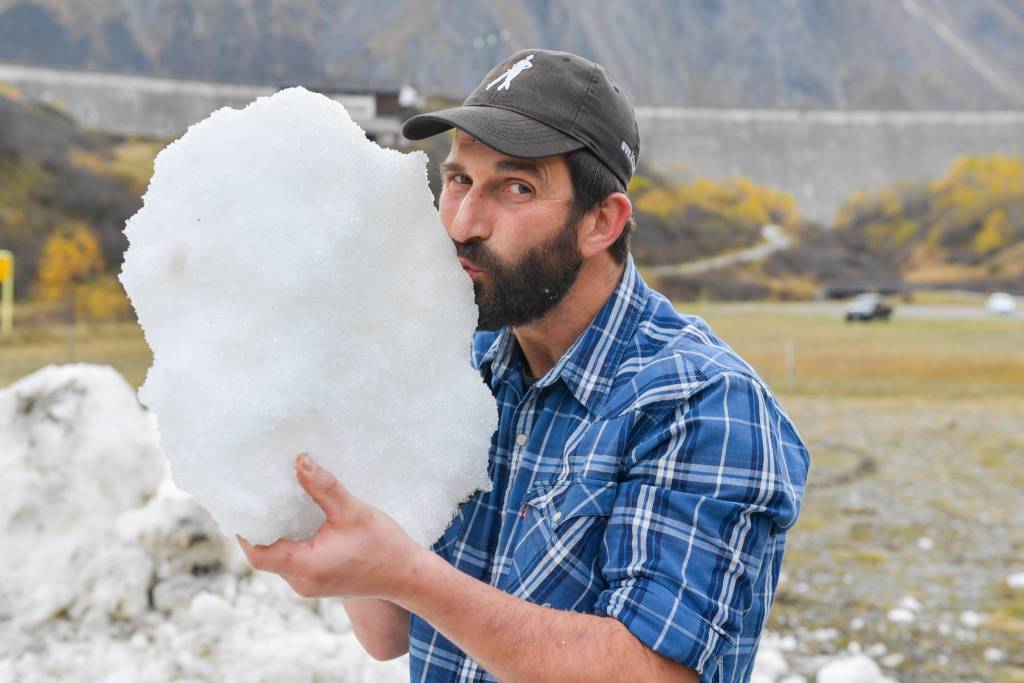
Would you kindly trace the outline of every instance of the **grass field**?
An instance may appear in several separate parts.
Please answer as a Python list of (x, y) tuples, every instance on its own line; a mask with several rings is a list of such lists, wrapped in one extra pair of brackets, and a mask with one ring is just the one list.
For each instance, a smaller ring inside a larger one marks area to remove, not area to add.
[(987, 317), (903, 317), (900, 312), (913, 310), (913, 306), (898, 307), (894, 319), (888, 323), (845, 323), (832, 308), (781, 304), (679, 304), (680, 310), (704, 317), (715, 331), (753, 365), (779, 394), (842, 397), (924, 397), (930, 399), (1024, 397), (1024, 319)]
[[(801, 519), (790, 535), (783, 576), (768, 627), (778, 633), (795, 635), (799, 646), (789, 657), (806, 662), (804, 673), (812, 681), (815, 658), (843, 650), (856, 640), (903, 683), (980, 680), (998, 683), (1024, 683), (1024, 591), (1008, 588), (1006, 576), (1024, 569), (1024, 318), (942, 316), (915, 317), (913, 307), (901, 305), (891, 323), (846, 324), (832, 308), (795, 304), (680, 304), (680, 310), (701, 316), (766, 378), (801, 432), (812, 454), (812, 469)], [(18, 328), (12, 337), (0, 340), (0, 387), (48, 363), (80, 361), (113, 364), (137, 387), (152, 359), (137, 325), (120, 323), (101, 326), (78, 325), (71, 344), (68, 326), (50, 325)], [(918, 604), (912, 623), (894, 623), (888, 612), (910, 598)]]
[(17, 326), (10, 337), (0, 336), (0, 388), (19, 378), (49, 364), (84, 362), (112, 365), (122, 373), (133, 386), (140, 386), (153, 357), (144, 340), (141, 329), (136, 323), (120, 322), (101, 324), (79, 324), (73, 327), (66, 324), (49, 324), (44, 326), (22, 327)]
[[(930, 399), (988, 399), (1024, 397), (1024, 318), (927, 318), (901, 317), (899, 310), (891, 323), (845, 324), (828, 308), (815, 309), (797, 304), (686, 304), (678, 305), (682, 312), (702, 316), (715, 331), (755, 367), (779, 395), (847, 397), (920, 397)], [(96, 325), (83, 323), (73, 328), (60, 324), (17, 326), (11, 338), (0, 337), (0, 387), (48, 363), (87, 362), (110, 364), (119, 369), (134, 386), (142, 382), (152, 357), (137, 325), (126, 323)]]

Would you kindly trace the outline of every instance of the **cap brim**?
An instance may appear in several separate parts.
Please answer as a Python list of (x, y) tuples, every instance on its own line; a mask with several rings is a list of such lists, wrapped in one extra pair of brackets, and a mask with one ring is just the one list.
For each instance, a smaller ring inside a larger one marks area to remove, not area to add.
[(504, 154), (525, 158), (537, 158), (562, 154), (585, 147), (583, 143), (539, 121), (514, 111), (498, 107), (481, 105), (469, 105), (418, 115), (411, 118), (404, 123), (402, 133), (407, 139), (416, 140), (427, 138), (453, 128), (462, 130), (488, 146)]

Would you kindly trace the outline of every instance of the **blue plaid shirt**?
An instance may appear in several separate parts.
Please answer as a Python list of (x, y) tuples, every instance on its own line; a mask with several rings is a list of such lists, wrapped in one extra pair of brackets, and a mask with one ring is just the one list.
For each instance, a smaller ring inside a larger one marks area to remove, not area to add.
[[(630, 259), (616, 291), (589, 326), (552, 369), (530, 386), (523, 383), (524, 358), (510, 329), (475, 334), (472, 359), (496, 397), (500, 420), (490, 448), (488, 469), (494, 488), (469, 498), (433, 550), (463, 572), (537, 605), (615, 618), (651, 649), (701, 673), (701, 681), (742, 682), (750, 678), (756, 646), (771, 604), (782, 561), (786, 531), (796, 522), (810, 459), (797, 431), (759, 375), (697, 317), (680, 315), (664, 297), (647, 287)], [(495, 681), (494, 677), (417, 615), (410, 623), (410, 668), (412, 681)]]

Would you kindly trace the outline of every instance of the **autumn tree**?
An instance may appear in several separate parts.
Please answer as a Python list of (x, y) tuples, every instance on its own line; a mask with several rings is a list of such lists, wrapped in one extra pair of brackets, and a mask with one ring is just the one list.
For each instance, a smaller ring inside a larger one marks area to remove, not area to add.
[(90, 229), (82, 223), (72, 222), (56, 229), (49, 237), (43, 248), (38, 267), (38, 286), (43, 297), (52, 301), (67, 301), (69, 316), (73, 323), (77, 318), (76, 293), (79, 287), (92, 281), (104, 271), (104, 263), (97, 239)]
[(1019, 157), (992, 155), (960, 158), (953, 163), (944, 177), (936, 181), (896, 183), (871, 193), (856, 192), (838, 212), (834, 232), (844, 245), (856, 252), (868, 255), (898, 269), (912, 281), (922, 283), (970, 282), (974, 286), (1017, 286), (1014, 282), (1024, 283), (1024, 269), (1019, 266), (1024, 240), (1024, 162)]

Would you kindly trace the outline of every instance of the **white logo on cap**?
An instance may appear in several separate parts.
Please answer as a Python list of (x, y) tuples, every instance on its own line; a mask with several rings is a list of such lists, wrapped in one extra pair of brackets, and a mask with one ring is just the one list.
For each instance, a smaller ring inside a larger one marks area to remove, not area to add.
[(490, 90), (491, 87), (501, 82), (497, 89), (500, 90), (509, 90), (511, 81), (527, 69), (532, 68), (531, 61), (535, 55), (531, 55), (517, 62), (503, 74), (487, 85), (486, 90)]
[(622, 140), (621, 148), (627, 157), (630, 163), (633, 172), (635, 172), (637, 163), (636, 155), (626, 142)]

